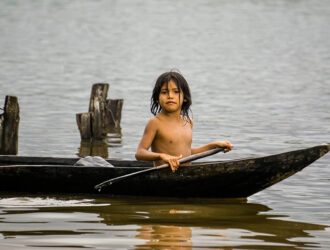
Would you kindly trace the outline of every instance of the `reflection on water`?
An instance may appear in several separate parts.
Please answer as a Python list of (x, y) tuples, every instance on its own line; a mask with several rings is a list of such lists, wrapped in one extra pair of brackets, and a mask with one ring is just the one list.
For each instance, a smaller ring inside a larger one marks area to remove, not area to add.
[(190, 249), (193, 245), (191, 239), (192, 235), (192, 231), (190, 227), (171, 226), (157, 225), (142, 225), (138, 230), (138, 235), (137, 233), (136, 238), (147, 240), (143, 245), (137, 246), (137, 249), (145, 248), (146, 246), (153, 247), (165, 247), (169, 249)]
[(104, 158), (108, 158), (109, 157), (108, 152), (108, 146), (106, 142), (102, 141), (81, 141), (81, 142), (78, 155), (79, 157), (94, 156), (100, 156)]
[(118, 147), (122, 146), (122, 133), (121, 128), (111, 128), (111, 129), (107, 136), (106, 140), (109, 147)]
[(107, 135), (106, 139), (103, 141), (81, 141), (79, 151), (77, 155), (80, 157), (93, 156), (100, 156), (104, 158), (109, 158), (111, 156), (111, 149), (110, 152), (110, 156), (109, 155), (109, 148), (119, 147), (122, 146), (122, 135), (121, 128), (112, 128), (112, 129)]
[[(200, 247), (221, 247), (230, 248), (276, 249), (280, 246), (286, 249), (294, 249), (308, 247), (320, 247), (313, 239), (313, 231), (326, 233), (328, 226), (287, 220), (282, 216), (272, 214), (271, 208), (261, 204), (250, 203), (245, 200), (189, 199), (113, 198), (100, 197), (93, 199), (87, 199), (80, 197), (58, 196), (56, 197), (6, 197), (0, 200), (1, 217), (0, 221), (1, 237), (0, 246), (9, 246), (14, 243), (23, 246), (43, 246), (70, 247), (127, 248), (145, 249), (161, 247), (171, 249), (190, 249)], [(54, 204), (58, 204), (57, 208)]]

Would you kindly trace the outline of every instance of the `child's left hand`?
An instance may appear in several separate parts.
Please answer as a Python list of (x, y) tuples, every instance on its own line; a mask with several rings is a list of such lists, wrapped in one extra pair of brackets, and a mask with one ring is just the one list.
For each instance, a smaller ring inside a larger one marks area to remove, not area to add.
[(228, 141), (216, 141), (218, 142), (214, 142), (214, 146), (217, 147), (223, 147), (225, 148), (223, 152), (225, 153), (231, 151), (233, 147), (231, 143)]

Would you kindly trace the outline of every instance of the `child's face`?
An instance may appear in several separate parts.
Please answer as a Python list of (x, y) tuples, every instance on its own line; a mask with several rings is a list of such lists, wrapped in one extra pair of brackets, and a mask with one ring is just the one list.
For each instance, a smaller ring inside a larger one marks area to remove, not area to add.
[(176, 83), (172, 80), (170, 80), (167, 85), (165, 82), (161, 88), (161, 90), (159, 96), (159, 103), (163, 110), (170, 113), (174, 112), (179, 111), (181, 112), (182, 102), (183, 104), (184, 96), (182, 90), (180, 91)]

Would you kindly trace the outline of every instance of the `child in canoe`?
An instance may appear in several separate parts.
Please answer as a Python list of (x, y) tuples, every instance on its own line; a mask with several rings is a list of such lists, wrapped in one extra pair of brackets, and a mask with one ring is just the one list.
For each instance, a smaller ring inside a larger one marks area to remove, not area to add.
[[(189, 116), (188, 112), (192, 103), (190, 91), (187, 81), (180, 73), (171, 71), (164, 73), (158, 77), (153, 92), (151, 100), (151, 111), (155, 116), (150, 119), (145, 128), (143, 136), (138, 146), (135, 156), (137, 160), (148, 161), (153, 161), (156, 166), (166, 163), (169, 164), (173, 172), (179, 167), (179, 159), (198, 153), (213, 149), (219, 147), (225, 147), (224, 153), (232, 149), (231, 143), (227, 141), (217, 141), (195, 148), (191, 148), (192, 140), (192, 135), (193, 121)], [(149, 151), (150, 146), (152, 151)]]

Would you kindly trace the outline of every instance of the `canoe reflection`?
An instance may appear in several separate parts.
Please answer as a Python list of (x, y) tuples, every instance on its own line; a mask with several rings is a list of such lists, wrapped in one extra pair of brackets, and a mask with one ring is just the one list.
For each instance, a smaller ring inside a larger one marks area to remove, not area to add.
[[(93, 197), (63, 196), (46, 197), (34, 196), (21, 198), (2, 195), (3, 205), (10, 208), (3, 210), (0, 226), (1, 235), (6, 238), (7, 242), (24, 245), (31, 244), (42, 246), (47, 242), (47, 246), (57, 246), (61, 245), (85, 247), (98, 246), (102, 245), (103, 249), (120, 248), (152, 249), (156, 248), (167, 249), (223, 248), (230, 249), (292, 249), (318, 247), (317, 237), (312, 235), (324, 234), (328, 226), (289, 220), (285, 220), (285, 216), (272, 213), (272, 209), (262, 204), (250, 203), (245, 200), (195, 199), (180, 199), (158, 198), (107, 197), (97, 196)], [(25, 239), (20, 242), (16, 241), (21, 235)], [(51, 240), (56, 238), (56, 242)]]
[[(137, 248), (143, 248), (143, 246), (165, 246), (174, 249), (198, 247), (198, 242), (193, 244), (193, 240), (196, 236), (192, 234), (193, 230), (200, 231), (206, 230), (211, 230), (214, 236), (214, 230), (218, 230), (216, 235), (222, 242), (227, 249), (231, 249), (230, 243), (234, 243), (234, 247), (237, 247), (237, 232), (232, 235), (233, 229), (243, 233), (239, 236), (241, 244), (238, 246), (243, 247), (247, 242), (252, 241), (248, 245), (252, 244), (254, 249), (265, 247), (266, 244), (268, 249), (274, 247), (275, 250), (280, 246), (294, 249), (314, 245), (313, 236), (306, 231), (319, 230), (325, 230), (326, 225), (322, 225), (293, 221), (286, 221), (283, 215), (274, 215), (269, 212), (273, 209), (261, 204), (248, 203), (246, 200), (221, 200), (205, 199), (199, 200), (193, 199), (189, 200), (181, 199), (156, 200), (144, 199), (129, 199), (127, 200), (114, 200), (110, 206), (104, 208), (99, 214), (107, 225), (116, 225), (135, 224), (140, 226), (136, 238), (147, 240), (145, 244), (137, 246)], [(253, 245), (254, 241), (262, 242), (261, 246)], [(294, 242), (294, 238), (300, 239)], [(125, 203), (124, 210), (122, 204)]]

